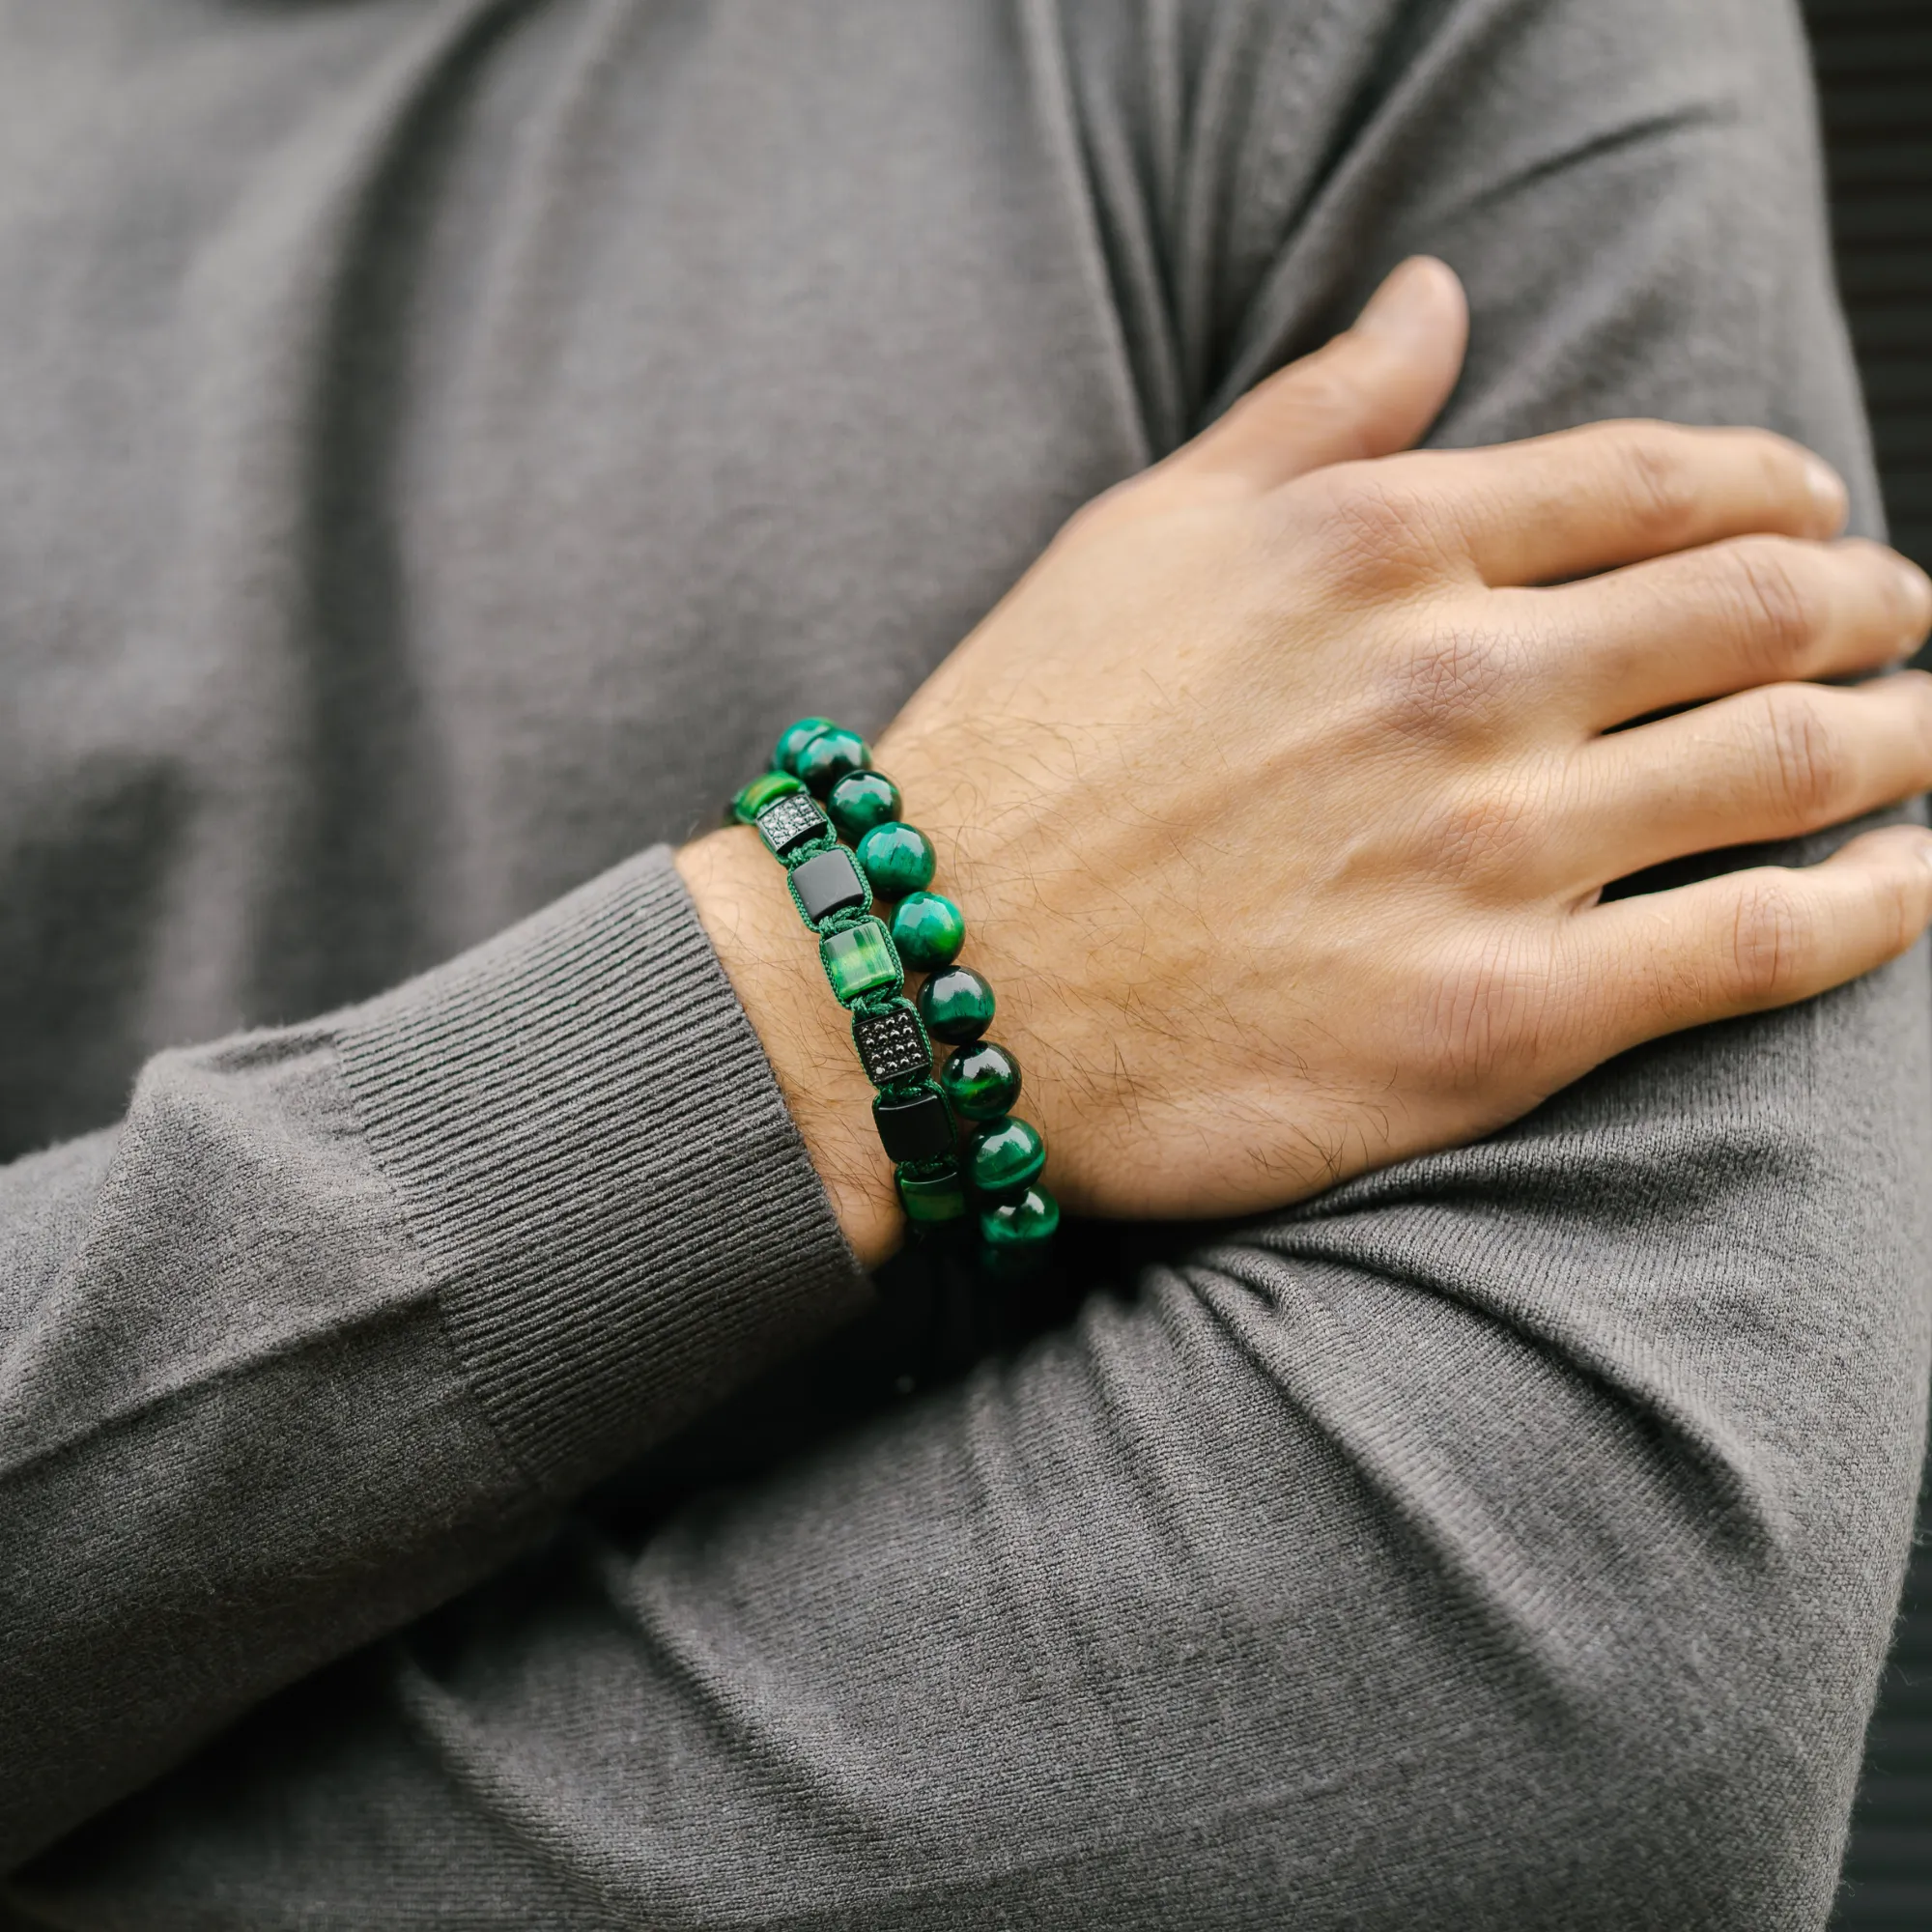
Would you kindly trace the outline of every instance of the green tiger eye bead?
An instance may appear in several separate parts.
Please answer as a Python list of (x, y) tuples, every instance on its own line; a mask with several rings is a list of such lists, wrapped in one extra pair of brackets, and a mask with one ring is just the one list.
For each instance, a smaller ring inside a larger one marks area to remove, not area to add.
[(901, 965), (886, 928), (878, 919), (868, 917), (843, 929), (821, 938), (821, 957), (827, 977), (838, 999), (847, 1005), (864, 994), (883, 989), (895, 990), (902, 982)]
[(1027, 1188), (1039, 1177), (1045, 1162), (1045, 1144), (1037, 1129), (1025, 1120), (1009, 1117), (980, 1128), (971, 1138), (968, 1156), (974, 1188), (984, 1196), (1003, 1197)]
[(933, 973), (921, 986), (916, 1003), (930, 1037), (951, 1045), (964, 1044), (980, 1037), (994, 1017), (995, 1000), (992, 986), (979, 974), (955, 963)]
[(926, 836), (914, 826), (895, 821), (877, 826), (864, 836), (857, 846), (857, 859), (876, 894), (883, 897), (898, 898), (930, 885), (936, 867), (936, 855)]
[(966, 927), (960, 909), (945, 895), (918, 890), (900, 900), (892, 917), (892, 933), (906, 966), (925, 972), (951, 964), (962, 947)]
[(773, 769), (787, 773), (795, 773), (794, 760), (811, 739), (826, 730), (837, 728), (833, 721), (816, 717), (808, 717), (795, 722), (781, 733), (776, 743), (772, 759)]
[(824, 797), (839, 780), (870, 765), (870, 751), (865, 740), (855, 732), (834, 725), (816, 734), (795, 753), (789, 768), (815, 796)]
[(897, 1179), (897, 1186), (902, 1205), (909, 1220), (918, 1225), (926, 1226), (962, 1221), (968, 1212), (963, 1179), (956, 1172), (942, 1177), (923, 1179), (901, 1175)]
[(895, 785), (884, 774), (868, 769), (850, 773), (837, 781), (827, 796), (825, 809), (841, 837), (855, 843), (872, 829), (896, 819), (901, 810), (901, 797)]
[(1051, 1193), (1041, 1187), (1030, 1187), (1019, 1197), (982, 1209), (979, 1217), (980, 1234), (989, 1261), (997, 1266), (1018, 1263), (1024, 1264), (1038, 1259), (1057, 1230), (1060, 1218), (1059, 1205)]
[(739, 823), (752, 824), (760, 810), (777, 799), (803, 790), (802, 782), (787, 772), (770, 771), (753, 780), (740, 790), (732, 801), (731, 814)]
[(987, 1040), (958, 1048), (946, 1062), (940, 1073), (940, 1086), (956, 1113), (966, 1120), (984, 1122), (995, 1120), (1009, 1112), (1018, 1097), (1021, 1087), (1020, 1065), (1005, 1048)]

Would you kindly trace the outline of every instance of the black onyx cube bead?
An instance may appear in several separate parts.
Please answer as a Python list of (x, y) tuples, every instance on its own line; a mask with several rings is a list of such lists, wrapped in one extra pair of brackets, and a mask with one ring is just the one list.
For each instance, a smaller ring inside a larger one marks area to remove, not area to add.
[(879, 1013), (856, 1012), (853, 1021), (854, 1040), (868, 1078), (878, 1087), (918, 1074), (930, 1073), (932, 1056), (923, 1032), (911, 1007), (902, 1003)]
[(829, 828), (824, 814), (813, 800), (802, 793), (793, 793), (778, 798), (757, 813), (755, 823), (760, 836), (774, 855), (781, 859), (801, 846), (826, 834)]
[(875, 1121), (886, 1154), (895, 1163), (930, 1160), (954, 1151), (954, 1129), (947, 1105), (937, 1091), (929, 1090), (905, 1098), (881, 1094), (872, 1103)]
[(870, 902), (870, 891), (850, 852), (838, 845), (805, 860), (791, 870), (790, 880), (806, 921), (813, 926), (838, 912), (867, 909)]

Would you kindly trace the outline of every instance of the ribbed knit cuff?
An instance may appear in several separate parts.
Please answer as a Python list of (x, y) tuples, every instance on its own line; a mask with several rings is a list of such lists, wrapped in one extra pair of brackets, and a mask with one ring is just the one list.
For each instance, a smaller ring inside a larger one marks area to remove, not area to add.
[(867, 1291), (765, 1060), (666, 850), (658, 849), (612, 870), (506, 933), (351, 1015), (340, 1038), (341, 1065), (377, 1161), (398, 1187), (412, 1234), (435, 1279), (454, 1353), (511, 1454), (538, 1489), (563, 1493), (598, 1478), (765, 1366), (861, 1307)]

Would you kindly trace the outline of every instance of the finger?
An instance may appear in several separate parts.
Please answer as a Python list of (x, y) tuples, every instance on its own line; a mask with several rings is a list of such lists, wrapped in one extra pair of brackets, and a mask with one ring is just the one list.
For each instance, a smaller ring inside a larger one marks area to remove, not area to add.
[(1660, 422), (1629, 421), (1597, 424), (1526, 441), (1469, 451), (1415, 453), (1385, 466), (1381, 487), (1414, 495), (1417, 511), (1452, 532), (1485, 581), (1493, 585), (1550, 583), (1754, 532), (1819, 539), (1836, 534), (1845, 517), (1845, 487), (1823, 462), (1781, 437), (1754, 430), (1690, 428)]
[(1932, 626), (1932, 582), (1918, 567), (1884, 546), (1855, 539), (1825, 545), (1780, 537), (1747, 537), (1669, 556), (1558, 588), (1508, 593), (1530, 599), (1531, 633), (1548, 639), (1563, 688), (1575, 696), (1587, 729), (1601, 730), (1651, 713), (1768, 683), (1832, 677), (1883, 668), (1911, 655)]
[(1801, 684), (1767, 686), (1597, 740), (1584, 753), (1582, 780), (1571, 810), (1570, 849), (1584, 866), (1578, 883), (1590, 887), (1692, 853), (1797, 837), (1843, 822), (1932, 787), (1932, 675), (1908, 671), (1850, 690)]
[(1859, 837), (1819, 866), (1803, 868), (1760, 867), (1591, 908), (1573, 922), (1579, 1013), (1590, 1032), (1591, 1064), (1641, 1042), (1693, 1026), (1795, 1003), (1858, 978), (1906, 951), (1932, 921), (1932, 834), (1901, 825)]
[(1260, 494), (1318, 467), (1406, 450), (1421, 438), (1438, 414), (1460, 373), (1467, 336), (1467, 305), (1456, 273), (1435, 258), (1411, 257), (1385, 279), (1350, 328), (1261, 384), (1164, 466), (1179, 477), (1224, 479), (1246, 493)]

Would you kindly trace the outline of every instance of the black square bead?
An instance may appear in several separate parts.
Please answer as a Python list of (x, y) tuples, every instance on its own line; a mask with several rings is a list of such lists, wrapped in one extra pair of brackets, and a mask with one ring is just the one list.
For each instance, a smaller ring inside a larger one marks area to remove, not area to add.
[(791, 793), (776, 800), (757, 814), (755, 821), (758, 832), (770, 850), (780, 858), (828, 832), (829, 824), (816, 803), (803, 793)]
[(869, 890), (850, 853), (840, 845), (810, 857), (791, 870), (791, 881), (806, 921), (815, 926), (830, 915), (846, 910), (862, 910), (869, 904)]
[(931, 1053), (917, 1018), (909, 1007), (900, 1005), (880, 1013), (855, 1013), (853, 1029), (855, 1042), (867, 1075), (876, 1087), (931, 1070)]
[(874, 1117), (886, 1153), (894, 1162), (928, 1160), (954, 1151), (954, 1127), (947, 1105), (937, 1091), (927, 1091), (904, 1099), (880, 1095), (873, 1103)]

